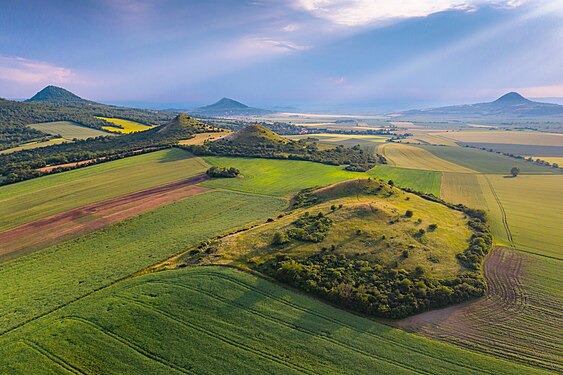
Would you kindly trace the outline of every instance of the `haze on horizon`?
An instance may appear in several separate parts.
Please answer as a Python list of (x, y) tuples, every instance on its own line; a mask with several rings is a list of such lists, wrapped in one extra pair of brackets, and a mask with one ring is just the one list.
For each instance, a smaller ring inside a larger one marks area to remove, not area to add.
[(563, 0), (411, 0), (398, 3), (393, 0), (356, 0), (228, 1), (87, 0), (78, 2), (29, 0), (25, 2), (5, 2), (0, 16), (0, 97), (27, 99), (49, 83), (66, 88), (85, 98), (108, 103), (149, 103), (156, 107), (209, 104), (223, 97), (230, 97), (256, 107), (294, 106), (301, 108), (333, 108), (370, 107), (388, 110), (434, 105), (488, 101), (510, 91), (517, 91), (528, 97), (563, 103)]

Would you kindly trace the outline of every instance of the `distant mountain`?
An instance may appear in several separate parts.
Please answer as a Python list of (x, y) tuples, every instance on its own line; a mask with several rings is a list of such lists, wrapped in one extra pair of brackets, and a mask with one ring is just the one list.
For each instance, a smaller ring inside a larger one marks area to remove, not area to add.
[(255, 116), (268, 114), (273, 112), (268, 110), (257, 108), (253, 108), (235, 100), (227, 98), (223, 98), (213, 104), (197, 108), (191, 111), (192, 113), (202, 115), (219, 117), (224, 116)]
[(82, 98), (65, 89), (55, 86), (47, 86), (36, 94), (25, 102), (41, 102), (62, 105), (90, 104), (95, 103)]
[(261, 125), (255, 124), (243, 128), (216, 141), (217, 142), (227, 142), (232, 145), (256, 146), (260, 145), (263, 146), (268, 145), (285, 144), (289, 143), (289, 140), (280, 136), (271, 130)]
[(556, 116), (563, 115), (563, 105), (544, 103), (532, 101), (515, 92), (510, 92), (491, 102), (463, 105), (458, 105), (428, 109), (420, 110), (412, 110), (403, 112), (399, 115), (406, 117), (416, 116), (427, 117), (454, 118), (458, 119), (465, 118), (494, 117), (507, 117), (514, 118), (544, 116)]

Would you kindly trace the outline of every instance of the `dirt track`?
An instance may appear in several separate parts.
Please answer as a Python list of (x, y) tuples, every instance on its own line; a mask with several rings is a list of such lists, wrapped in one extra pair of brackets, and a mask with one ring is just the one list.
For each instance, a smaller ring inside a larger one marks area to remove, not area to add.
[(562, 327), (557, 327), (561, 322), (561, 307), (550, 310), (545, 308), (545, 300), (525, 286), (525, 265), (528, 260), (525, 255), (507, 248), (495, 248), (484, 263), (484, 272), (488, 287), (486, 296), (472, 302), (424, 313), (404, 319), (395, 323), (396, 327), (475, 350), (546, 368), (552, 370), (563, 370), (563, 365), (557, 344)]
[(32, 252), (91, 232), (109, 225), (154, 209), (180, 199), (206, 191), (208, 189), (195, 185), (208, 179), (207, 175), (199, 175), (194, 177), (132, 193), (91, 204), (27, 223), (0, 233), (0, 262), (15, 258)]

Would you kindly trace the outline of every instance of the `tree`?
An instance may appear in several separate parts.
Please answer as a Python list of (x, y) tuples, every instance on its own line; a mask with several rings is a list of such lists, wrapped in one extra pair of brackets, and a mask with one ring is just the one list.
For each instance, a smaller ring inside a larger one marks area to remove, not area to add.
[(273, 238), (272, 243), (275, 245), (281, 245), (285, 244), (289, 242), (289, 239), (286, 233), (284, 232), (275, 232)]
[(517, 177), (520, 172), (520, 169), (517, 167), (513, 167), (510, 172), (511, 172), (511, 173), (513, 177)]

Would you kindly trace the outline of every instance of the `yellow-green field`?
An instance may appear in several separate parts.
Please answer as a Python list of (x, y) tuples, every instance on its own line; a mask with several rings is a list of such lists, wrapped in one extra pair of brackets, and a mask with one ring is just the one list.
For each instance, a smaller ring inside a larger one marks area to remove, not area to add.
[(102, 136), (109, 136), (113, 134), (100, 130), (86, 127), (70, 121), (55, 121), (57, 122), (38, 123), (29, 125), (30, 127), (52, 135), (59, 135), (67, 140), (78, 139), (84, 139)]
[(45, 147), (65, 142), (67, 140), (63, 138), (54, 138), (56, 139), (51, 139), (47, 141), (37, 142), (29, 142), (13, 148), (7, 149), (0, 151), (0, 154), (5, 154), (19, 151)]
[(94, 116), (97, 118), (120, 126), (123, 128), (118, 128), (110, 126), (104, 126), (103, 129), (109, 132), (127, 134), (131, 133), (144, 131), (152, 128), (154, 126), (150, 126), (133, 121), (124, 119), (116, 118), (111, 118)]
[(534, 160), (539, 158), (540, 159), (546, 161), (550, 163), (555, 163), (559, 165), (561, 167), (563, 167), (563, 157), (549, 156), (532, 156), (532, 157)]
[(210, 141), (219, 139), (231, 133), (231, 131), (225, 130), (218, 132), (208, 132), (195, 134), (193, 138), (178, 141), (180, 145), (197, 145), (202, 144), (209, 139)]
[(205, 172), (208, 166), (201, 158), (197, 158), (185, 151), (178, 149), (168, 149), (78, 169), (58, 174), (50, 175), (0, 187), (0, 230), (5, 230), (12, 227), (74, 208), (147, 188), (193, 176)]
[(498, 175), (485, 175), (486, 181), (481, 181), (485, 199), (494, 223), (506, 221), (507, 227), (504, 231), (499, 225), (492, 226), (496, 238), (509, 245), (513, 245), (518, 249), (556, 258), (563, 259), (563, 232), (560, 225), (563, 221), (563, 196), (562, 192), (563, 176), (520, 175), (516, 178), (508, 178)]
[(418, 169), (439, 171), (465, 173), (475, 173), (475, 171), (450, 162), (435, 156), (431, 153), (421, 148), (404, 144), (394, 143), (386, 143), (377, 147), (377, 152), (381, 154), (387, 158), (389, 164), (400, 167), (414, 169)]

